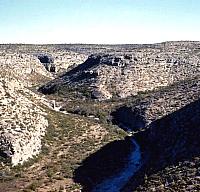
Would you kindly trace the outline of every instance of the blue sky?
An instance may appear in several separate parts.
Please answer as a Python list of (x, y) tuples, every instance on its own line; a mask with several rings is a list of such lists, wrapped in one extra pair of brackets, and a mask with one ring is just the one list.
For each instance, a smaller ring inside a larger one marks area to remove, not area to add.
[(0, 43), (152, 43), (173, 40), (200, 40), (200, 0), (0, 0)]

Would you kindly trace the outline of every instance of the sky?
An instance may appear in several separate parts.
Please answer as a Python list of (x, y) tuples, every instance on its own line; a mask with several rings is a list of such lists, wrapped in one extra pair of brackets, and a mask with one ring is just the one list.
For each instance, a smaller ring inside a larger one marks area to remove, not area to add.
[(0, 43), (34, 43), (38, 44), (55, 43), (74, 43), (123, 44), (146, 43), (154, 43), (166, 41), (193, 40), (200, 41), (200, 0), (0, 0)]

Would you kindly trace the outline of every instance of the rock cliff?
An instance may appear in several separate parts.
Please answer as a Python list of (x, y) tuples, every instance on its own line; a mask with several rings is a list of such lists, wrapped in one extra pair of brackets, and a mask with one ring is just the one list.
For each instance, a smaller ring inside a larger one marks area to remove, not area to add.
[(14, 165), (22, 163), (40, 152), (41, 146), (41, 140), (45, 133), (45, 130), (48, 125), (48, 122), (43, 111), (33, 100), (28, 98), (37, 98), (37, 95), (26, 88), (37, 84), (39, 79), (43, 76), (48, 79), (51, 78), (51, 74), (48, 74), (46, 71), (35, 58), (27, 55), (20, 55), (14, 54), (12, 55), (7, 55), (1, 56), (0, 65), (1, 65), (0, 80), (0, 109), (1, 113), (0, 130), (0, 138), (1, 142), (0, 149), (1, 156), (5, 157)]
[(44, 110), (38, 105), (39, 100), (39, 96), (30, 90), (29, 91), (29, 87), (35, 86), (41, 81), (45, 80), (52, 79), (52, 75), (48, 72), (45, 69), (40, 63), (38, 59), (28, 54), (19, 54), (15, 52), (11, 53), (0, 52), (0, 64), (1, 68), (0, 77), (0, 123), (0, 156), (5, 158), (9, 162), (13, 165), (21, 164), (39, 153), (41, 149), (42, 143), (42, 138), (44, 137), (48, 123)]
[(169, 87), (160, 90), (153, 93), (148, 94), (148, 96), (144, 98), (131, 101), (127, 104), (123, 106), (121, 106), (115, 111), (111, 114), (113, 117), (113, 122), (117, 124), (121, 123), (129, 127), (134, 131), (139, 131), (143, 129), (147, 129), (150, 124), (155, 121), (182, 108), (192, 102), (199, 99), (200, 92), (200, 88), (199, 75), (195, 79), (191, 79), (187, 81), (180, 82)]
[[(37, 191), (62, 190), (71, 191), (88, 190), (87, 186), (92, 187), (127, 165), (128, 153), (134, 148), (129, 141), (134, 137), (137, 145), (141, 150), (141, 165), (133, 177), (122, 191), (199, 191), (199, 167), (200, 99), (200, 42), (167, 42), (153, 45), (40, 45), (0, 45), (0, 156), (1, 164), (0, 181), (0, 191), (31, 190)], [(23, 164), (23, 163), (41, 152), (42, 142), (44, 142), (44, 152), (39, 159), (30, 166), (11, 168), (9, 162), (13, 165)], [(43, 93), (52, 95), (43, 96), (37, 90), (39, 86)], [(132, 133), (126, 133), (118, 127), (128, 130), (132, 129)]]
[(166, 44), (163, 48), (160, 44), (157, 48), (150, 48), (136, 49), (127, 53), (103, 54), (92, 54), (85, 62), (61, 77), (49, 83), (41, 89), (44, 93), (52, 93), (52, 88), (54, 88), (54, 92), (70, 87), (78, 89), (82, 87), (87, 87), (87, 90), (91, 93), (92, 97), (99, 99), (99, 100), (110, 99), (114, 97), (124, 98), (130, 96), (136, 95), (139, 93), (157, 89), (161, 87), (165, 87), (184, 80), (189, 79), (198, 75), (200, 71), (200, 59), (199, 55), (195, 50), (195, 45), (192, 49), (188, 46), (184, 47), (176, 46), (176, 52), (170, 44)]
[(144, 152), (144, 157), (146, 154), (146, 161), (144, 161), (143, 167), (138, 173), (136, 177), (131, 180), (124, 191), (132, 191), (140, 182), (140, 186), (134, 191), (172, 191), (176, 190), (185, 191), (199, 191), (199, 157), (200, 153), (199, 148), (200, 144), (199, 140), (200, 132), (200, 99), (187, 105), (179, 110), (168, 115), (154, 122), (149, 126), (151, 127), (144, 132), (136, 133), (136, 137), (142, 147)]

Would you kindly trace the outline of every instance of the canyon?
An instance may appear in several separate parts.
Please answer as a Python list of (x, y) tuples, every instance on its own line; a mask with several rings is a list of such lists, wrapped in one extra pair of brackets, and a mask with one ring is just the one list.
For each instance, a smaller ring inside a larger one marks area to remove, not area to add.
[(81, 45), (77, 44), (43, 45), (28, 45), (18, 44), (0, 45), (0, 64), (1, 68), (0, 77), (0, 159), (1, 163), (0, 180), (0, 191), (36, 191), (40, 192), (49, 191), (108, 191), (112, 192), (125, 191), (200, 191), (199, 179), (200, 175), (199, 168), (200, 104), (200, 42), (186, 41), (179, 42), (166, 42), (154, 44), (137, 45)]

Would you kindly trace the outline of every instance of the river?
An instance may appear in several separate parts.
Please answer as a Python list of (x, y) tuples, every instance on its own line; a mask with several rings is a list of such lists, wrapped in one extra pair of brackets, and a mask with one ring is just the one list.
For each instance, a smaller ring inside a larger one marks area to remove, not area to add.
[[(126, 185), (129, 180), (140, 168), (142, 164), (141, 161), (141, 152), (139, 144), (133, 139), (135, 138), (131, 138), (131, 142), (133, 146), (133, 150), (129, 155), (127, 165), (125, 165), (123, 169), (116, 174), (106, 179), (97, 185), (92, 191), (93, 192), (120, 192), (121, 189)], [(127, 127), (128, 126), (123, 125), (121, 125), (122, 128), (128, 132), (132, 130)], [(60, 107), (59, 109), (54, 109), (53, 107), (54, 110), (67, 114), (67, 112), (65, 111), (60, 111)]]
[(130, 153), (127, 164), (120, 172), (106, 179), (97, 185), (92, 191), (93, 192), (120, 192), (120, 191), (126, 184), (133, 175), (140, 169), (141, 165), (141, 152), (140, 147), (137, 143), (132, 137), (131, 140), (131, 141), (133, 145), (133, 151)]

